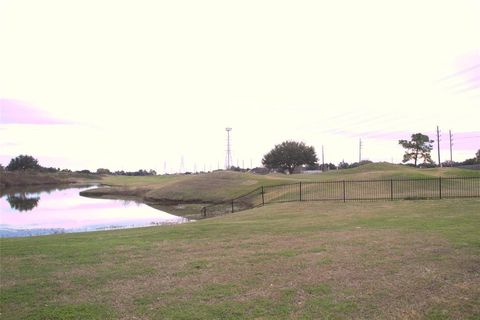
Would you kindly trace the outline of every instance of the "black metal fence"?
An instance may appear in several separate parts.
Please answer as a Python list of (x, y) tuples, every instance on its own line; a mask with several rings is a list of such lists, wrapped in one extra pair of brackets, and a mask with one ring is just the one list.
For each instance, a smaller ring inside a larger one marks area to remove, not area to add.
[(342, 181), (314, 182), (304, 182), (260, 187), (246, 194), (228, 201), (208, 206), (202, 208), (202, 213), (204, 217), (236, 212), (261, 206), (266, 204), (299, 201), (353, 201), (368, 200), (372, 201), (381, 200), (400, 200), (462, 198), (480, 197), (480, 177), (463, 177), (461, 178), (440, 178), (388, 180)]

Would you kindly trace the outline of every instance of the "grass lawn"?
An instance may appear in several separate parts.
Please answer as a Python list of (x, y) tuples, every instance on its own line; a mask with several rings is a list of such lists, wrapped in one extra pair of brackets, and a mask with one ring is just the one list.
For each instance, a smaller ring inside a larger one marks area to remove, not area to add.
[(0, 318), (6, 319), (344, 319), (480, 319), (480, 199), (454, 199), (433, 201), (353, 202), (319, 202), (276, 204), (238, 213), (181, 225), (0, 240), (1, 267)]

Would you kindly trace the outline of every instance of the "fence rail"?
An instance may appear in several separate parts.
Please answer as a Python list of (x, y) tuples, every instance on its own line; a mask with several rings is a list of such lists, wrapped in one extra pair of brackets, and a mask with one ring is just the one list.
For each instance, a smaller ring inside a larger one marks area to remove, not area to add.
[(204, 217), (236, 212), (261, 206), (266, 204), (299, 201), (359, 201), (396, 200), (432, 199), (455, 198), (467, 198), (480, 197), (480, 177), (464, 177), (460, 178), (440, 178), (373, 180), (353, 181), (302, 182), (270, 186), (262, 186), (248, 193), (228, 201), (208, 206), (202, 208), (202, 213)]

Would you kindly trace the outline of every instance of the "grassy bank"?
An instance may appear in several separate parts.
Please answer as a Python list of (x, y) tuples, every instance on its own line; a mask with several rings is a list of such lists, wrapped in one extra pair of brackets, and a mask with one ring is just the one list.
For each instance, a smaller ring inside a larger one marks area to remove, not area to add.
[(1, 239), (1, 290), (0, 295), (2, 319), (241, 319), (249, 318), (282, 319), (477, 319), (480, 315), (480, 200), (464, 200), (372, 202), (368, 203), (328, 203), (320, 202), (273, 205), (225, 216), (182, 225), (16, 239)]
[(16, 171), (0, 171), (0, 188), (11, 188), (44, 185), (62, 185), (74, 183), (83, 183), (102, 180), (100, 176), (89, 174), (59, 172), (53, 173), (36, 171), (34, 170), (29, 170), (23, 171), (20, 170)]
[(143, 177), (105, 176), (101, 182), (111, 187), (85, 191), (83, 195), (95, 197), (116, 198), (133, 198), (141, 200), (172, 213), (182, 215), (197, 214), (205, 204), (218, 203), (244, 194), (261, 186), (268, 186), (305, 181), (367, 180), (382, 179), (412, 179), (442, 177), (480, 177), (480, 171), (452, 168), (421, 169), (385, 163), (376, 163), (362, 166), (357, 168), (314, 174), (302, 174), (288, 175), (280, 174), (258, 175), (248, 173), (228, 172), (218, 172), (196, 175), (176, 175)]

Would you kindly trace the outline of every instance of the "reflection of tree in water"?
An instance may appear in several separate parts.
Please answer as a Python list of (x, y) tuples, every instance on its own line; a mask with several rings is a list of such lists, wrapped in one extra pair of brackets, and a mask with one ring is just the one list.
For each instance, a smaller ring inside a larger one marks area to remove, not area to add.
[(20, 211), (29, 211), (33, 209), (37, 206), (40, 199), (40, 197), (36, 196), (29, 196), (28, 197), (26, 193), (17, 193), (13, 194), (9, 194), (6, 199), (9, 203), (11, 208)]

